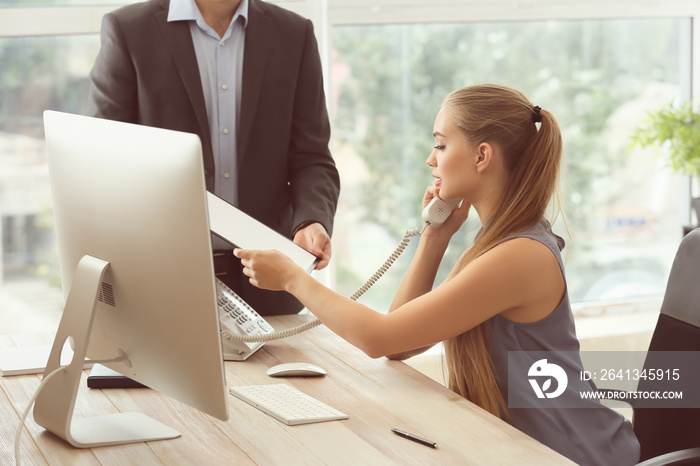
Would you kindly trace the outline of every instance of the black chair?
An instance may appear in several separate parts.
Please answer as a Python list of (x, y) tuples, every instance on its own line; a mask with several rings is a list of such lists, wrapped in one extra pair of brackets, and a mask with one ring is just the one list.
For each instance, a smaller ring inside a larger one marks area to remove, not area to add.
[[(698, 383), (700, 372), (700, 228), (696, 228), (683, 238), (673, 263), (660, 313), (652, 338), (644, 365), (646, 369), (658, 369), (660, 359), (664, 359), (663, 355), (651, 352), (673, 351), (698, 352), (692, 363), (693, 374), (681, 373), (687, 381), (689, 375), (694, 375), (694, 393), (684, 393), (683, 407), (672, 408), (644, 407), (644, 402), (626, 401), (633, 409), (633, 428), (641, 446), (641, 462), (638, 466), (683, 465), (700, 465), (700, 396)], [(663, 390), (668, 381), (648, 380), (639, 379), (637, 392)], [(676, 390), (678, 385), (673, 385), (665, 390)], [(608, 389), (599, 389), (603, 391), (615, 391)]]

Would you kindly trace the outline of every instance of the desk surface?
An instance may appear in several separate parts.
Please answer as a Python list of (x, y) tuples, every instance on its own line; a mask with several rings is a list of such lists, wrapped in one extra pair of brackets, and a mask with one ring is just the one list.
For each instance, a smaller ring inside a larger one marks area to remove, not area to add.
[[(244, 362), (225, 362), (228, 385), (286, 383), (350, 415), (348, 420), (293, 426), (287, 426), (233, 397), (229, 398), (229, 421), (222, 422), (150, 389), (88, 390), (84, 374), (75, 409), (76, 418), (125, 411), (142, 412), (180, 431), (182, 435), (177, 439), (82, 450), (75, 449), (37, 425), (30, 414), (22, 434), (21, 453), (23, 464), (102, 464), (106, 465), (141, 464), (185, 465), (200, 464), (270, 465), (305, 464), (418, 464), (422, 465), (471, 464), (568, 464), (567, 459), (484, 411), (402, 362), (370, 358), (322, 326), (282, 341), (270, 342)], [(15, 431), (21, 413), (41, 380), (39, 375), (0, 377), (0, 464), (13, 464)], [(317, 363), (329, 372), (325, 377), (273, 379), (264, 374), (268, 368), (279, 363), (292, 361)], [(51, 335), (0, 335), (0, 347), (50, 343)], [(398, 428), (437, 442), (436, 450), (394, 435), (390, 428)], [(268, 319), (278, 330), (297, 325), (309, 317), (286, 316)]]

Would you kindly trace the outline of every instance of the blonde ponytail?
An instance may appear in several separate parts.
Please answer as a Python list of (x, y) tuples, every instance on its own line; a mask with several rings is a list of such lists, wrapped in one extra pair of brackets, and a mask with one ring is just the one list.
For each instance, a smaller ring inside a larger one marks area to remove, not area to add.
[[(460, 258), (448, 278), (454, 277), (472, 261), (495, 246), (537, 224), (544, 216), (547, 207), (557, 189), (562, 152), (562, 142), (559, 127), (551, 113), (534, 106), (519, 92), (505, 87), (493, 85), (478, 85), (457, 90), (448, 96), (443, 105), (448, 110), (453, 121), (461, 130), (469, 142), (476, 145), (485, 142), (498, 145), (503, 152), (510, 177), (508, 187), (501, 197), (498, 208), (476, 237), (473, 244)], [(490, 355), (489, 326), (488, 321), (444, 343), (449, 376), (449, 388), (496, 416), (508, 419), (507, 406), (499, 389)]]

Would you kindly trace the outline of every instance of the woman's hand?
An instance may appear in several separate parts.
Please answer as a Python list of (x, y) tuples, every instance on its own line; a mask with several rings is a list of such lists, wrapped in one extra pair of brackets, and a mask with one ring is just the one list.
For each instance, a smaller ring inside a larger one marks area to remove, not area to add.
[[(460, 206), (456, 207), (442, 225), (438, 228), (432, 228), (428, 227), (423, 234), (423, 236), (428, 235), (428, 237), (445, 237), (449, 240), (467, 219), (471, 205), (468, 201), (463, 200)], [(430, 185), (425, 191), (422, 204), (423, 210), (435, 197), (439, 197), (439, 188)]]
[(306, 275), (304, 271), (291, 260), (290, 258), (276, 250), (245, 250), (236, 248), (233, 252), (236, 257), (240, 259), (244, 268), (243, 273), (249, 277), (249, 282), (258, 288), (276, 291), (289, 291), (290, 286), (294, 279), (299, 273)]

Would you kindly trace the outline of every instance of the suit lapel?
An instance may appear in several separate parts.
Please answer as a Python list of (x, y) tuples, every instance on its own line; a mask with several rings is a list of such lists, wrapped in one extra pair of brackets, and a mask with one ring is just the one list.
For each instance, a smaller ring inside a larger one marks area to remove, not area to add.
[(183, 21), (167, 22), (169, 0), (162, 0), (161, 5), (165, 8), (156, 14), (156, 18), (167, 43), (172, 57), (175, 63), (184, 86), (194, 109), (195, 115), (200, 125), (203, 138), (203, 147), (209, 149), (208, 154), (205, 153), (205, 166), (207, 162), (207, 156), (212, 159), (210, 135), (208, 120), (197, 60), (191, 36), (189, 22)]
[(246, 155), (247, 146), (249, 141), (261, 91), (263, 78), (271, 44), (271, 37), (275, 37), (275, 32), (270, 30), (269, 19), (265, 11), (265, 5), (258, 0), (250, 0), (249, 7), (249, 19), (246, 30), (242, 79), (242, 86), (241, 107), (237, 149), (238, 165)]

